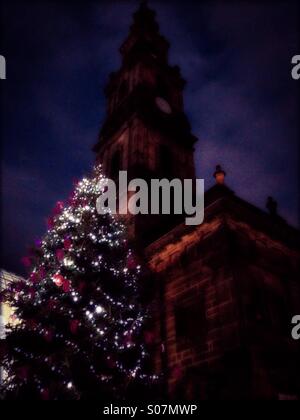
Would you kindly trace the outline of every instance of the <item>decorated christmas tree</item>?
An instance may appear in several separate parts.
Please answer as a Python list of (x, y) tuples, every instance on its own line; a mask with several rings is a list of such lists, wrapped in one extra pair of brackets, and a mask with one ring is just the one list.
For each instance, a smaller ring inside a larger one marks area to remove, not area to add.
[(141, 298), (140, 268), (129, 246), (123, 224), (111, 214), (100, 215), (96, 208), (97, 199), (105, 190), (106, 181), (98, 166), (90, 178), (84, 178), (76, 186), (67, 204), (59, 202), (48, 222), (48, 231), (29, 256), (24, 259), (24, 264), (30, 267), (28, 280), (10, 284), (1, 297), (15, 308), (16, 325), (10, 325), (1, 351), (2, 363), (6, 373), (2, 395), (8, 399), (42, 399), (46, 400), (81, 399), (95, 399), (100, 400), (125, 398), (132, 383), (150, 379), (143, 372), (143, 364), (146, 354), (143, 342), (146, 313)]

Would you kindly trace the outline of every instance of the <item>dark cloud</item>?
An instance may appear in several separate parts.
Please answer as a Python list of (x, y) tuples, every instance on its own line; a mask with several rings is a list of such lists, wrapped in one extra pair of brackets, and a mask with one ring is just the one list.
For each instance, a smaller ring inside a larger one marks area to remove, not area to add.
[[(3, 44), (1, 52), (7, 59), (7, 79), (1, 86), (2, 138), (3, 142), (2, 195), (2, 216), (3, 262), (5, 268), (20, 272), (20, 259), (29, 244), (45, 230), (45, 220), (57, 200), (66, 197), (74, 180), (90, 170), (94, 158), (91, 151), (105, 113), (103, 89), (110, 72), (118, 68), (120, 61), (118, 49), (127, 34), (138, 1), (63, 2), (20, 2), (4, 0), (1, 5)], [(170, 62), (181, 66), (183, 75), (188, 82), (185, 94), (185, 107), (195, 133), (199, 138), (195, 156), (198, 176), (205, 178), (207, 188), (211, 185), (214, 166), (218, 163), (224, 164), (228, 174), (228, 184), (241, 196), (263, 208), (266, 196), (272, 194), (279, 200), (281, 214), (292, 224), (297, 224), (298, 204), (297, 166), (299, 125), (297, 121), (298, 106), (295, 83), (290, 76), (290, 58), (299, 52), (297, 17), (299, 13), (296, 3), (284, 2), (183, 2), (175, 1), (150, 1), (150, 5), (157, 10), (161, 31), (171, 41)]]

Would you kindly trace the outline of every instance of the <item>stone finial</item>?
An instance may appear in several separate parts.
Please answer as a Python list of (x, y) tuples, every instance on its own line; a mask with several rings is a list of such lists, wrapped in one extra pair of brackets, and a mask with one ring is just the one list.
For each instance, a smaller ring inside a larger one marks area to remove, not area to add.
[(213, 175), (215, 179), (217, 184), (222, 185), (225, 183), (225, 179), (226, 173), (222, 168), (221, 165), (217, 165), (216, 168), (216, 169)]
[(146, 0), (141, 0), (140, 3), (140, 7), (141, 11), (143, 9), (148, 9), (148, 1)]

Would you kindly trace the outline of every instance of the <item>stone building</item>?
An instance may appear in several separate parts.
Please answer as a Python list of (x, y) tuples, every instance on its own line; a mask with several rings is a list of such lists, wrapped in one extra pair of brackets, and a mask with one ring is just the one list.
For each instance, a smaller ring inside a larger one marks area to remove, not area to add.
[(299, 233), (284, 222), (279, 216), (267, 214), (238, 197), (224, 184), (218, 184), (206, 192), (205, 222), (195, 228), (181, 224), (147, 247), (146, 254), (151, 267), (156, 274), (160, 288), (158, 296), (158, 314), (159, 336), (165, 351), (157, 359), (156, 370), (166, 372), (169, 391), (175, 395), (207, 399), (255, 399), (300, 398), (299, 375), (300, 371), (299, 344), (291, 338), (291, 319), (300, 309), (299, 264)]
[[(277, 214), (276, 203), (269, 197), (267, 213), (236, 196), (226, 184), (224, 171), (218, 166), (215, 173), (216, 183), (205, 195), (205, 219), (203, 224), (196, 226), (186, 226), (180, 216), (132, 216), (127, 219), (132, 234), (140, 245), (156, 280), (155, 319), (156, 340), (152, 345), (153, 361), (156, 371), (164, 374), (167, 393), (171, 396), (183, 398), (218, 399), (288, 399), (300, 398), (300, 361), (299, 342), (291, 339), (291, 320), (294, 314), (300, 314), (299, 231), (291, 227)], [(140, 177), (147, 180), (153, 178), (195, 178), (194, 157), (194, 145), (197, 140), (192, 133), (183, 105), (183, 90), (185, 83), (177, 66), (170, 66), (168, 62), (168, 41), (160, 35), (154, 12), (143, 2), (136, 13), (128, 37), (120, 48), (122, 63), (120, 70), (112, 74), (106, 89), (107, 115), (94, 150), (107, 175), (116, 179), (119, 170), (127, 170), (130, 178)]]
[[(14, 318), (13, 309), (9, 306), (7, 304), (3, 304), (0, 299), (0, 340), (5, 337), (5, 328), (6, 324), (11, 323), (17, 323), (16, 319)], [(22, 279), (15, 274), (2, 269), (0, 271), (0, 292), (5, 289), (6, 289), (9, 283), (19, 281)], [(3, 374), (1, 366), (1, 359), (0, 361), (0, 385), (1, 383)]]
[[(4, 304), (0, 302), (0, 339), (4, 337), (4, 333), (5, 325), (10, 322), (14, 322), (13, 318), (12, 320), (13, 314), (13, 309), (6, 304)], [(5, 290), (9, 283), (19, 281), (23, 278), (20, 277), (15, 274), (2, 269), (0, 271), (0, 291)]]

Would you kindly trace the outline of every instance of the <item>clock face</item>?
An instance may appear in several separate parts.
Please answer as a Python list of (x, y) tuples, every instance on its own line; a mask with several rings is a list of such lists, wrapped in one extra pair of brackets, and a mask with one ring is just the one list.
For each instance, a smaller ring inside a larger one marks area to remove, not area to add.
[(172, 112), (171, 106), (169, 104), (166, 100), (160, 97), (157, 97), (155, 101), (158, 108), (163, 112), (167, 114), (171, 114)]

